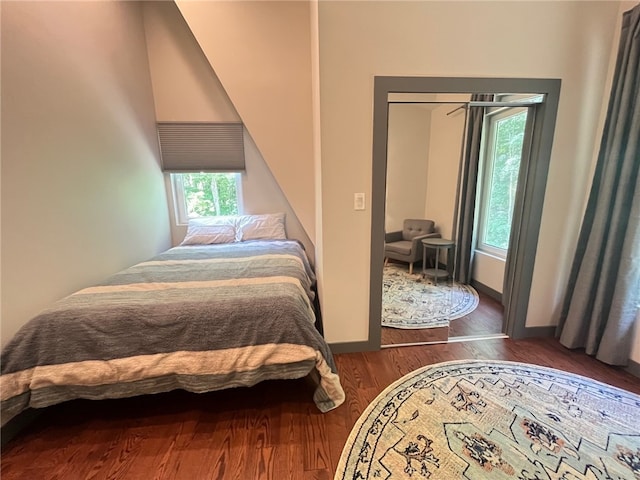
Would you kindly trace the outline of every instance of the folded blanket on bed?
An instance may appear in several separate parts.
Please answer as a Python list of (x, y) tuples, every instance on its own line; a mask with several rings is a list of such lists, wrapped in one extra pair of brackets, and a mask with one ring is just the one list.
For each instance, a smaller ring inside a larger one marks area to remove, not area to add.
[(26, 324), (2, 351), (0, 381), (3, 425), (27, 407), (43, 407), (76, 398), (105, 399), (168, 391), (179, 388), (196, 393), (238, 386), (249, 386), (263, 380), (299, 378), (313, 372), (318, 381), (313, 400), (322, 412), (342, 404), (344, 396), (329, 347), (314, 326), (313, 295), (314, 274), (302, 247), (296, 241), (280, 241), (255, 241), (216, 245), (175, 247), (149, 261), (131, 267), (111, 277), (101, 284), (79, 291), (61, 300)]

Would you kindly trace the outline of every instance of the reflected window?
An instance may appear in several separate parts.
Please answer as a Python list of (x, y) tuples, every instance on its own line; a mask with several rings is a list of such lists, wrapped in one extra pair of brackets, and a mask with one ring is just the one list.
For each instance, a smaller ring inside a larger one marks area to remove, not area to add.
[(485, 130), (482, 166), (482, 179), (480, 197), (480, 213), (477, 249), (502, 258), (506, 258), (510, 235), (525, 133), (528, 108), (503, 108), (486, 115), (484, 125)]

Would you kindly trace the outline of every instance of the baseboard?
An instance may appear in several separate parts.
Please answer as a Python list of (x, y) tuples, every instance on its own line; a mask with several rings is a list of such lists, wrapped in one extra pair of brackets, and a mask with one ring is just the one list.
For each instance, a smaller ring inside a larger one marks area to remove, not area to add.
[(35, 409), (31, 408), (26, 410), (11, 420), (4, 426), (0, 430), (0, 446), (3, 447), (23, 430), (31, 424), (43, 413), (43, 409)]
[(629, 364), (625, 368), (626, 371), (637, 377), (640, 377), (640, 363), (634, 361), (630, 359), (629, 360)]
[(499, 302), (502, 303), (502, 293), (501, 293), (482, 283), (472, 279), (470, 283), (472, 287), (473, 287), (478, 291)]
[(523, 334), (520, 338), (545, 337), (554, 337), (557, 327), (555, 326), (548, 326), (544, 327), (524, 327)]
[(329, 346), (333, 354), (348, 353), (371, 351), (379, 350), (379, 345), (372, 345), (367, 341), (362, 341), (360, 342), (331, 343), (330, 342)]

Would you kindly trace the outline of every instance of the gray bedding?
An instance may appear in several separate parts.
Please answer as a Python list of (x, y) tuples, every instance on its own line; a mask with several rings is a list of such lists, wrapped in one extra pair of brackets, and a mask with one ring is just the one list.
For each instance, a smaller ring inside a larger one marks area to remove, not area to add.
[(282, 241), (255, 241), (218, 245), (177, 247), (114, 275), (99, 285), (81, 290), (61, 300), (26, 324), (2, 351), (1, 364), (2, 426), (28, 407), (44, 407), (75, 398), (99, 399), (116, 398), (181, 389), (193, 392), (203, 392), (239, 386), (250, 386), (265, 379), (293, 379), (311, 374), (318, 381), (313, 400), (323, 413), (344, 402), (344, 396), (329, 347), (314, 325), (313, 294), (314, 275), (303, 249), (297, 241)]

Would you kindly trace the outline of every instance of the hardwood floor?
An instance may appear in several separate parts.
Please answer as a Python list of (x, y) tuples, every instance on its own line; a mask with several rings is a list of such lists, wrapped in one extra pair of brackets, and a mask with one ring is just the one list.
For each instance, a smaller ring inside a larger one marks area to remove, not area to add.
[(347, 398), (342, 406), (326, 414), (319, 413), (311, 399), (313, 387), (307, 379), (265, 382), (254, 387), (199, 394), (178, 392), (110, 401), (74, 401), (46, 409), (38, 419), (2, 449), (0, 474), (3, 480), (18, 479), (277, 479), (332, 479), (344, 444), (354, 423), (368, 404), (389, 384), (419, 367), (445, 361), (474, 358), (520, 361), (557, 368), (587, 376), (640, 394), (640, 380), (620, 369), (610, 367), (584, 354), (567, 350), (552, 339), (530, 339), (526, 340), (494, 339), (479, 341), (384, 349), (379, 351), (336, 355), (335, 359)]
[(486, 335), (499, 334), (503, 331), (502, 325), (503, 321), (504, 309), (501, 303), (481, 292), (478, 292), (479, 298), (479, 303), (477, 308), (468, 315), (459, 319), (455, 319), (450, 322), (449, 337)]

